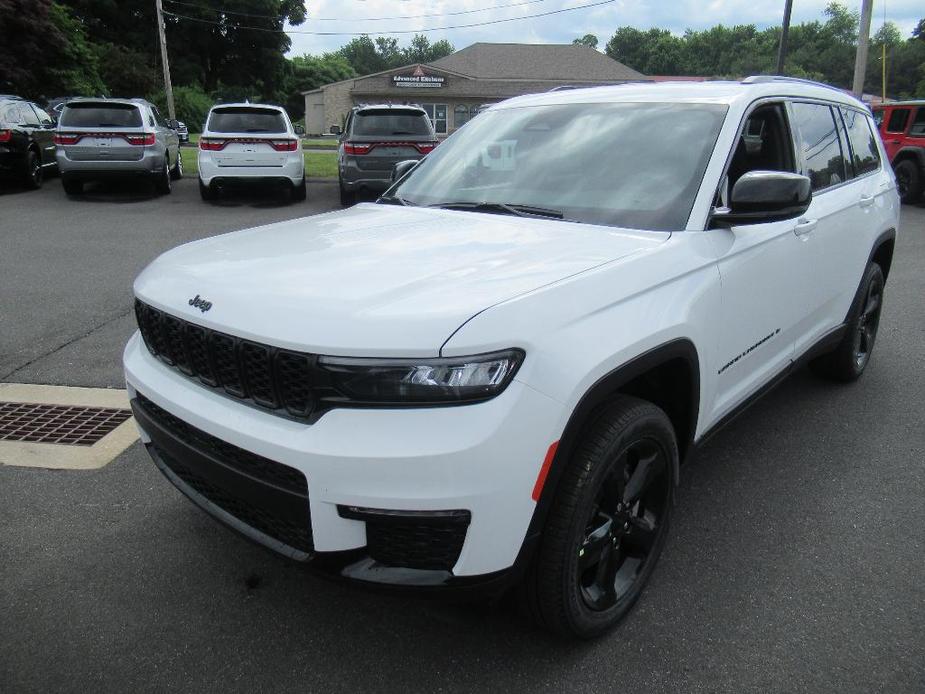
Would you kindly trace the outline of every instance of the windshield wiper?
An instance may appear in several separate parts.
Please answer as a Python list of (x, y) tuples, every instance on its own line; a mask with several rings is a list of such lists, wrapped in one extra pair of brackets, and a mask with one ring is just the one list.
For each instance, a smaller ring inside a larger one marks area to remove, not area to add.
[(558, 210), (519, 204), (483, 202), (469, 202), (461, 201), (432, 204), (428, 206), (442, 209), (471, 211), (529, 217), (541, 217), (559, 219), (563, 219), (563, 213)]
[(388, 195), (390, 196), (383, 195), (378, 198), (376, 202), (380, 204), (388, 204), (406, 206), (415, 206), (415, 204), (397, 195)]

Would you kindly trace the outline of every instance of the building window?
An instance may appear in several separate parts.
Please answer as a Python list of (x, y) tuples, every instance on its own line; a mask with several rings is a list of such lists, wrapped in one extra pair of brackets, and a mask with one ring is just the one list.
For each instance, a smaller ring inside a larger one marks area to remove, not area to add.
[(426, 112), (432, 123), (436, 134), (447, 134), (447, 118), (448, 106), (445, 104), (432, 104), (426, 103), (421, 106)]
[(470, 116), (470, 110), (466, 105), (460, 104), (454, 108), (454, 127), (458, 129), (467, 123), (471, 117), (475, 115), (476, 110), (473, 106), (473, 112)]

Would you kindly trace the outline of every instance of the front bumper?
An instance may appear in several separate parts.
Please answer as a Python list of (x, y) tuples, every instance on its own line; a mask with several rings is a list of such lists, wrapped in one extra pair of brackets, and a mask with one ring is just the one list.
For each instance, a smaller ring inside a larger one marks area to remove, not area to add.
[[(136, 333), (127, 345), (125, 355), (126, 378), (143, 439), (164, 471), (164, 453), (187, 466), (196, 465), (203, 451), (180, 445), (139, 406), (139, 394), (175, 417), (218, 441), (301, 472), (307, 481), (305, 519), (310, 546), (294, 541), (279, 543), (279, 535), (257, 521), (246, 522), (246, 513), (223, 514), (196, 499), (179, 474), (167, 475), (170, 480), (208, 512), (257, 541), (292, 558), (344, 578), (378, 584), (424, 587), (499, 585), (520, 554), (535, 507), (531, 494), (548, 445), (557, 437), (561, 411), (559, 404), (516, 380), (497, 398), (480, 404), (454, 407), (393, 410), (336, 409), (309, 425), (255, 409), (203, 387), (153, 358)], [(373, 546), (383, 529), (363, 513), (365, 509), (414, 514), (465, 512), (467, 523), (455, 563), (445, 568), (415, 568), (377, 561)], [(285, 503), (270, 502), (272, 508), (286, 506), (286, 523), (298, 523), (298, 506), (280, 496)]]

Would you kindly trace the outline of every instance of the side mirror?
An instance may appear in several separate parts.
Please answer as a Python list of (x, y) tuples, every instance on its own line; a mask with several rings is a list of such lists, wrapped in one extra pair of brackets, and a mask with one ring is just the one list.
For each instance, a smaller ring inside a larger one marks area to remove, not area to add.
[(745, 224), (778, 221), (796, 218), (805, 213), (811, 203), (812, 197), (811, 183), (808, 177), (794, 173), (775, 171), (750, 171), (741, 176), (735, 183), (730, 198), (730, 208), (715, 210), (714, 221), (732, 224)]
[(391, 176), (391, 180), (393, 183), (404, 177), (408, 173), (419, 164), (420, 160), (403, 160), (393, 165)]
[(295, 134), (301, 136), (305, 134), (305, 130), (303, 126), (298, 124), (294, 126), (294, 130)]
[(168, 119), (166, 122), (168, 127), (171, 129), (176, 130), (179, 128), (179, 124), (177, 120), (173, 119)]
[(331, 134), (341, 136), (342, 132), (341, 126), (337, 125), (332, 125), (329, 130)]

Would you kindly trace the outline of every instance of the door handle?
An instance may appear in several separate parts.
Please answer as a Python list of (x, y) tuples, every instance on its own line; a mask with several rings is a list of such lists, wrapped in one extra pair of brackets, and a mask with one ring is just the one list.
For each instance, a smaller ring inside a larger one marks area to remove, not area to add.
[(858, 203), (860, 207), (867, 207), (873, 205), (874, 201), (874, 196), (866, 194), (861, 195)]
[(816, 219), (811, 219), (801, 218), (797, 223), (794, 232), (797, 236), (802, 236), (815, 230), (818, 223)]

